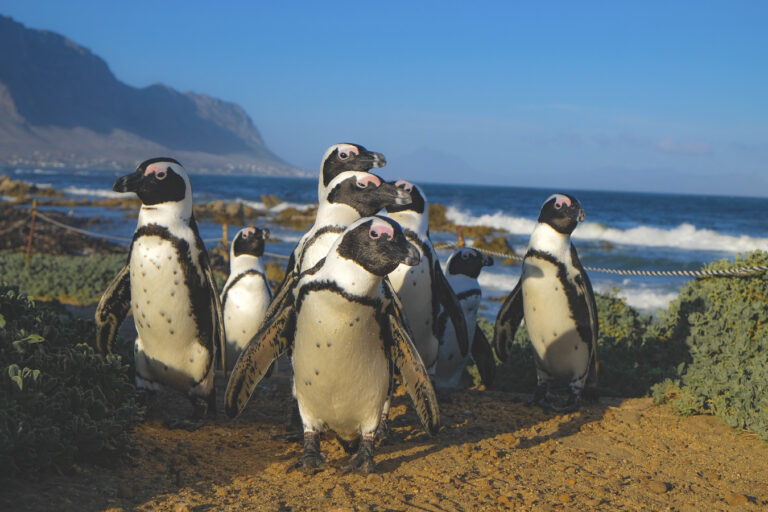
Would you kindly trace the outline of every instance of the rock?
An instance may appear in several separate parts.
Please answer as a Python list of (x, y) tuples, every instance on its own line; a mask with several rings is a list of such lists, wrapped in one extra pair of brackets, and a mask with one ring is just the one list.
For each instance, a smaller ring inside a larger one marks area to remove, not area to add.
[(573, 499), (572, 495), (566, 494), (562, 494), (558, 496), (558, 500), (562, 503), (565, 504), (570, 503)]
[(173, 512), (192, 512), (191, 507), (190, 509), (189, 505), (184, 502), (180, 502), (175, 504), (173, 508)]
[(732, 506), (735, 506), (747, 504), (750, 500), (745, 495), (738, 493), (733, 492), (729, 492), (725, 497), (725, 502)]

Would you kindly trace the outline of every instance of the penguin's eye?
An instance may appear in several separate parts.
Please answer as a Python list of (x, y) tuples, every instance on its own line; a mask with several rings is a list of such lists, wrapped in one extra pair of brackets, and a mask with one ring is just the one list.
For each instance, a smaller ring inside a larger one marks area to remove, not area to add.
[(241, 234), (241, 238), (246, 239), (249, 237), (249, 233), (248, 232), (244, 232)]
[(162, 170), (157, 172), (156, 171), (155, 175), (157, 179), (162, 180), (166, 178), (167, 174), (167, 172)]
[(345, 152), (339, 152), (338, 155), (340, 160), (346, 160), (350, 157), (349, 153)]
[(369, 231), (369, 237), (372, 239), (377, 240), (382, 237), (382, 235), (386, 236), (386, 240), (392, 240), (394, 233), (391, 228), (387, 228), (383, 226), (374, 226)]
[(464, 260), (465, 260), (469, 259), (470, 255), (468, 252), (464, 252), (461, 254), (461, 258)]
[(356, 184), (358, 188), (363, 189), (367, 188), (369, 182), (357, 181)]
[(561, 209), (563, 207), (563, 203), (559, 201), (556, 201), (554, 205), (555, 209)]

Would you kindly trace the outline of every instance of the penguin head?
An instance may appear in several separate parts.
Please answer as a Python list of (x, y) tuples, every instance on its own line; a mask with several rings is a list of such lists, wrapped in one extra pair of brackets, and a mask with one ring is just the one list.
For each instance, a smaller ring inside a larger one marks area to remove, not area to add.
[(569, 235), (573, 232), (579, 222), (585, 220), (585, 213), (577, 199), (571, 195), (557, 193), (549, 197), (542, 206), (538, 220), (539, 223), (546, 223), (558, 232), (562, 234)]
[(394, 185), (409, 195), (409, 202), (404, 204), (393, 204), (386, 207), (387, 213), (412, 212), (420, 215), (425, 213), (427, 201), (423, 191), (416, 185), (410, 182), (403, 180), (397, 180)]
[(147, 160), (138, 165), (133, 173), (119, 178), (112, 187), (115, 192), (135, 192), (144, 206), (153, 206), (165, 203), (179, 203), (189, 199), (191, 206), (191, 190), (188, 176), (181, 164), (173, 158), (165, 157), (160, 157)]
[(382, 216), (374, 216), (361, 219), (348, 227), (337, 242), (336, 251), (341, 258), (352, 260), (372, 274), (383, 277), (395, 270), (401, 263), (410, 266), (418, 264), (420, 256), (416, 247), (407, 240), (400, 225), (392, 219)]
[(242, 255), (248, 255), (256, 257), (261, 257), (264, 251), (265, 241), (269, 234), (269, 230), (252, 227), (248, 227), (240, 230), (236, 235), (232, 243), (231, 256), (232, 259)]
[(341, 204), (346, 205), (354, 209), (360, 218), (372, 215), (391, 204), (406, 204), (410, 200), (407, 192), (390, 182), (385, 182), (377, 175), (366, 172), (355, 172), (345, 171), (334, 178), (329, 184), (328, 191), (324, 199), (328, 204)]
[(321, 181), (324, 187), (327, 187), (332, 180), (341, 173), (347, 171), (368, 171), (373, 168), (379, 168), (386, 165), (386, 158), (382, 154), (369, 151), (361, 145), (349, 143), (340, 143), (332, 146), (327, 149), (323, 157), (321, 165)]
[(494, 261), (492, 257), (485, 255), (476, 249), (472, 248), (462, 248), (453, 253), (450, 257), (447, 263), (447, 271), (449, 275), (465, 275), (472, 278), (477, 278), (483, 267), (493, 265)]

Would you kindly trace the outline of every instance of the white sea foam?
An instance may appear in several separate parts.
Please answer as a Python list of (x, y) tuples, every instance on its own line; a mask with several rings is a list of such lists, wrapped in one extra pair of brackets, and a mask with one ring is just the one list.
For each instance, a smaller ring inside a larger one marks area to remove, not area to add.
[(74, 195), (81, 195), (102, 197), (111, 198), (125, 197), (126, 194), (112, 191), (113, 190), (101, 189), (95, 189), (76, 187), (68, 187), (63, 189), (63, 192)]
[[(586, 222), (577, 228), (572, 237), (576, 240), (594, 240), (617, 244), (653, 247), (669, 247), (684, 250), (699, 250), (733, 252), (747, 252), (757, 249), (768, 250), (768, 238), (761, 238), (744, 235), (739, 236), (723, 234), (709, 229), (700, 229), (691, 224), (685, 223), (670, 229), (666, 229), (642, 226), (624, 230), (610, 227), (597, 223)], [(456, 224), (465, 225), (483, 225), (506, 230), (512, 234), (529, 235), (537, 223), (530, 219), (506, 215), (501, 212), (476, 216), (449, 206), (446, 213), (447, 218)]]
[(306, 204), (286, 202), (282, 202), (276, 205), (271, 208), (266, 207), (263, 202), (257, 201), (246, 201), (239, 199), (236, 200), (252, 208), (260, 210), (266, 210), (270, 212), (276, 213), (288, 208), (293, 208), (302, 211), (309, 209), (312, 205)]

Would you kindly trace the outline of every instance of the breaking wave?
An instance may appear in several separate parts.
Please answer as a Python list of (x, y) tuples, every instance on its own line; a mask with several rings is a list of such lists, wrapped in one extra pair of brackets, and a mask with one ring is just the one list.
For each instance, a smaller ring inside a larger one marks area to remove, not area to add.
[[(599, 223), (586, 222), (578, 227), (573, 236), (574, 240), (589, 240), (607, 242), (614, 244), (633, 245), (651, 247), (669, 247), (684, 250), (696, 250), (734, 252), (747, 252), (757, 249), (768, 250), (768, 238), (761, 238), (744, 235), (729, 235), (706, 229), (701, 229), (689, 223), (683, 223), (676, 227), (667, 229), (645, 226), (640, 226), (624, 230), (610, 227)], [(536, 221), (525, 218), (506, 215), (500, 212), (476, 216), (453, 207), (447, 207), (446, 218), (457, 224), (471, 226), (482, 225), (504, 230), (517, 235), (529, 235), (536, 225)]]

